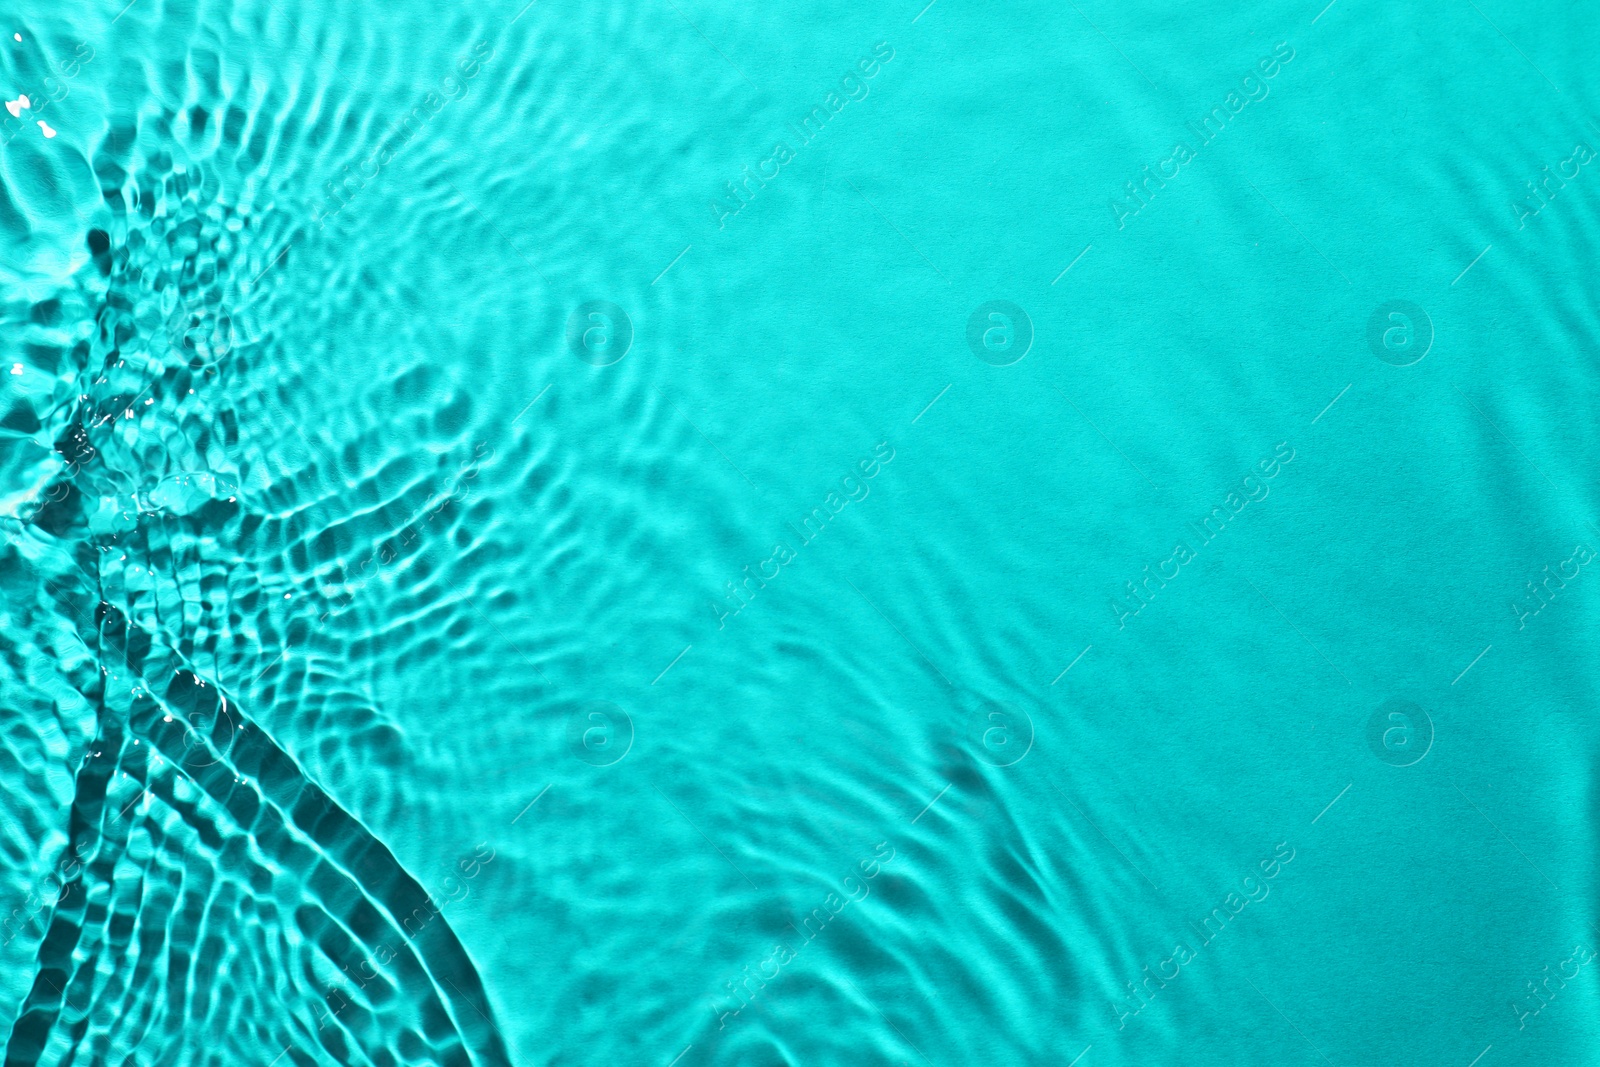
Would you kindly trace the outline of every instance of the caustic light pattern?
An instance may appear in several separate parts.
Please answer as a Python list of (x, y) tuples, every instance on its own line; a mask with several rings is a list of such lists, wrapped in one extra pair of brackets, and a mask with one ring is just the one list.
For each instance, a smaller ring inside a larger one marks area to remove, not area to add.
[(887, 1065), (1527, 1065), (1600, 1063), (1595, 857), (1600, 409), (1596, 364), (1600, 24), (1577, 4), (1022, 0), (346, 3), (270, 0), (14, 0), (0, 12), (0, 1034), (4, 1067), (459, 1067)]

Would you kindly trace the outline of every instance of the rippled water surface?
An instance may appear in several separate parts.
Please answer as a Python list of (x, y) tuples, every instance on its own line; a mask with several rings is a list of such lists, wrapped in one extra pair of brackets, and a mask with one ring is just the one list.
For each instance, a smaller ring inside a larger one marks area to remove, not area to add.
[(1600, 309), (1600, 22), (1580, 3), (930, 3), (309, 3), (304, 0), (18, 0), (0, 12), (0, 589), (0, 1036), (11, 1065), (727, 1065), (1580, 1064), (1600, 1062), (1600, 940), (1594, 884)]

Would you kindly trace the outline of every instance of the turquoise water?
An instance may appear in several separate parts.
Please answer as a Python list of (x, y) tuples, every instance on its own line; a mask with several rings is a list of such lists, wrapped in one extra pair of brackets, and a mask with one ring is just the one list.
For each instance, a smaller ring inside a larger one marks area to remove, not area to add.
[(4, 11), (0, 131), (0, 463), (5, 468), (0, 677), (0, 1027), (8, 1065), (722, 1065), (1583, 1064), (1600, 1062), (1595, 853), (1597, 416), (1600, 27), (1584, 6), (1514, 3), (994, 4), (424, 3), (17, 2)]

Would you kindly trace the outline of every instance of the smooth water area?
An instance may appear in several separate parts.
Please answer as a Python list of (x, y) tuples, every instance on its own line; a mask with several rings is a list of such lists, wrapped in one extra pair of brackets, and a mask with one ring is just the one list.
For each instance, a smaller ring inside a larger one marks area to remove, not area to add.
[(1586, 6), (1502, 0), (1229, 4), (534, 2), (310, 4), (302, 0), (14, 0), (0, 12), (0, 515), (0, 1036), (10, 1065), (1157, 1065), (1576, 1065), (1600, 1062), (1594, 814), (1600, 387), (1595, 257), (1600, 224), (1600, 25)]

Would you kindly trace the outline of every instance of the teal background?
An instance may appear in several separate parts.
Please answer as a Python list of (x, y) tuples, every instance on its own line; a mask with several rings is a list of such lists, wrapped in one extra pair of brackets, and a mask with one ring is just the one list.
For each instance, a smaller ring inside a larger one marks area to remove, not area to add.
[[(1531, 218), (1515, 207), (1581, 145), (1600, 150), (1600, 30), (1583, 5), (1477, 0), (1396, 4), (818, 3), (313, 5), (284, 0), (68, 5), (22, 0), (0, 22), (5, 98), (49, 99), (0, 133), (0, 457), (5, 524), (0, 672), (0, 1012), (8, 1064), (1338, 1064), (1600, 1063), (1594, 950), (1595, 589), (1586, 566), (1520, 627), (1515, 603), (1580, 545), (1596, 549), (1596, 175), (1585, 165)], [(1397, 367), (1369, 343), (1369, 320), (1391, 300), (1421, 306), (1433, 337), (1421, 361)], [(1003, 367), (968, 346), (969, 316), (996, 299), (1023, 309), (1032, 344)], [(1189, 130), (1282, 43), (1294, 54), (1210, 144)], [(1294, 455), (1209, 542), (1192, 528), (1280, 446)], [(880, 45), (893, 53), (809, 143), (793, 128)], [(1196, 154), (1121, 227), (1111, 203), (1183, 142)], [(1422, 710), (1410, 766), (1368, 724), (1391, 700)], [(1133, 617), (1110, 606), (1182, 542), (1194, 555)], [(790, 158), (733, 213), (729, 191), (784, 144)], [(1201, 920), (1252, 894), (1214, 938)]]

